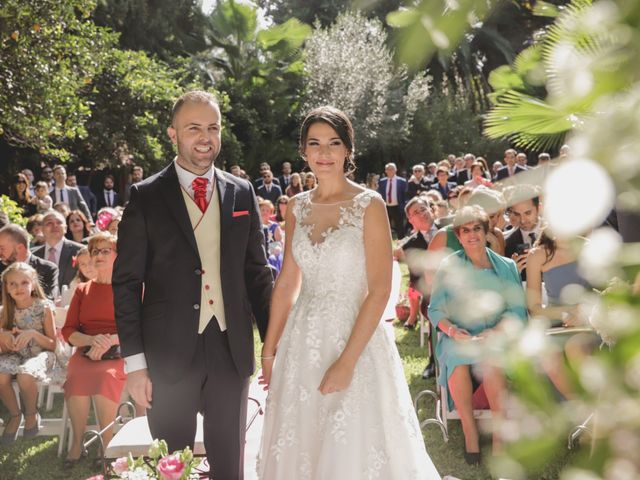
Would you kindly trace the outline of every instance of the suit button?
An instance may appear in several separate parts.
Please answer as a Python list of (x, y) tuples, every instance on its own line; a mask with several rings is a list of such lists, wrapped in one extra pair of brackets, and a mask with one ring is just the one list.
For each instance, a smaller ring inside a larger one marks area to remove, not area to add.
[(201, 269), (198, 268), (194, 270), (194, 273), (197, 275), (202, 275), (202, 273), (203, 273)]
[(194, 304), (193, 307), (194, 310), (198, 310), (200, 309), (200, 305), (198, 304)]
[(210, 299), (209, 302), (208, 300), (209, 305), (213, 305), (214, 303), (214, 301)]

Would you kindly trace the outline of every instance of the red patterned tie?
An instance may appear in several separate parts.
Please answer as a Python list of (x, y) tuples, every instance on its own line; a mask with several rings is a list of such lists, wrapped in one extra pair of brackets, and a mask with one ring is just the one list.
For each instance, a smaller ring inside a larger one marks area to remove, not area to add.
[(196, 204), (203, 213), (205, 212), (208, 204), (207, 199), (206, 190), (207, 192), (208, 179), (202, 177), (198, 177), (193, 180), (192, 184), (192, 188), (194, 192), (194, 200)]
[(392, 178), (388, 178), (389, 186), (387, 197), (387, 203), (390, 204), (392, 203), (392, 199), (393, 185), (394, 179)]

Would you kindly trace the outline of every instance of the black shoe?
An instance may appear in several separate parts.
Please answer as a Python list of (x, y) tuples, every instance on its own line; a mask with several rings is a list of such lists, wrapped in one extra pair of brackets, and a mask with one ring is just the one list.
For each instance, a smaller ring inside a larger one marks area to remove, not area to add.
[(465, 462), (469, 465), (480, 465), (481, 463), (481, 456), (480, 452), (474, 452), (470, 453), (465, 450), (464, 452), (464, 456)]
[(432, 361), (424, 370), (422, 374), (422, 379), (427, 380), (430, 378), (435, 376), (435, 365)]

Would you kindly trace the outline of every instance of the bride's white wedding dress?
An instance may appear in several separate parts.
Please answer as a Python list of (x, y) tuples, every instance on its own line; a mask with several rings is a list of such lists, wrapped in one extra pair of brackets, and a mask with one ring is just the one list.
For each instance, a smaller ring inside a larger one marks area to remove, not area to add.
[(302, 272), (302, 282), (300, 294), (288, 318), (278, 349), (268, 394), (262, 441), (257, 465), (258, 477), (264, 480), (343, 480), (377, 479), (384, 480), (431, 480), (439, 477), (426, 451), (396, 346), (379, 324), (357, 363), (350, 386), (343, 391), (322, 396), (318, 389), (324, 374), (344, 349), (367, 291), (363, 225), (366, 208), (377, 193), (367, 190), (348, 201), (329, 205), (313, 203), (310, 197), (314, 191), (298, 194), (293, 207), (296, 223), (292, 243), (292, 253)]

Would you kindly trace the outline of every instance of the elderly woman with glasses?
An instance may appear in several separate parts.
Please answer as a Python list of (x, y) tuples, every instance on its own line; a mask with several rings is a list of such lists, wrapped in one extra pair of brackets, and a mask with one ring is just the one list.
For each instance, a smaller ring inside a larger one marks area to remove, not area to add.
[[(119, 341), (116, 328), (111, 280), (114, 261), (117, 255), (116, 248), (116, 238), (107, 232), (102, 232), (90, 237), (88, 248), (97, 277), (93, 280), (79, 284), (73, 296), (62, 332), (64, 339), (77, 349), (69, 361), (66, 383), (64, 385), (65, 395), (73, 430), (73, 441), (67, 458), (64, 463), (65, 469), (72, 468), (82, 455), (82, 442), (90, 405), (90, 397), (94, 397), (100, 429), (104, 428), (115, 419), (125, 380), (123, 359), (119, 355)], [(110, 441), (112, 434), (108, 430), (102, 437), (105, 446)]]
[[(499, 419), (503, 410), (503, 399), (506, 393), (504, 374), (498, 367), (485, 360), (483, 347), (486, 338), (502, 329), (506, 320), (513, 320), (524, 323), (527, 319), (525, 296), (515, 262), (496, 253), (487, 247), (487, 236), (490, 226), (489, 216), (481, 207), (476, 205), (460, 208), (454, 219), (454, 232), (462, 248), (444, 259), (440, 265), (433, 282), (430, 305), (428, 310), (430, 322), (442, 332), (436, 347), (436, 355), (440, 368), (439, 384), (449, 389), (449, 409), (455, 408), (460, 416), (465, 439), (465, 460), (472, 465), (480, 462), (479, 435), (473, 416), (472, 400), (474, 387), (481, 381), (494, 419)], [(501, 449), (500, 435), (494, 430), (493, 440), (494, 454)]]

